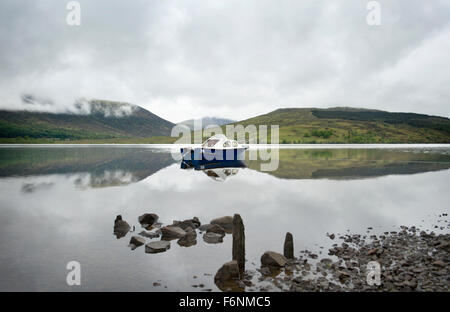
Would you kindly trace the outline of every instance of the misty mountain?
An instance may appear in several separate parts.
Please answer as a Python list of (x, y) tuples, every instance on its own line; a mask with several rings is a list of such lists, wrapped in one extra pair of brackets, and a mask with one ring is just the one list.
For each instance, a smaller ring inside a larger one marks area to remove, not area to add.
[(339, 107), (325, 109), (313, 108), (286, 108), (278, 109), (269, 113), (237, 122), (236, 124), (247, 125), (279, 125), (279, 143), (402, 143), (450, 143), (450, 118), (413, 113), (391, 112), (370, 109)]
[[(162, 118), (139, 106), (127, 103), (98, 100), (92, 100), (90, 101), (82, 101), (75, 103), (75, 107), (79, 112), (52, 113), (48, 112), (25, 111), (14, 111), (0, 110), (0, 138), (39, 138), (76, 139), (95, 139), (141, 137), (162, 136), (169, 136), (174, 124)], [(32, 101), (32, 98), (27, 97), (26, 101)]]

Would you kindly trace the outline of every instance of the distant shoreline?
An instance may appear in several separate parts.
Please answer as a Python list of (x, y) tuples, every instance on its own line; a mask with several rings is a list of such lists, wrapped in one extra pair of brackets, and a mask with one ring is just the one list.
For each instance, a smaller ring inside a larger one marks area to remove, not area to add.
[[(351, 149), (375, 149), (410, 148), (450, 148), (450, 143), (370, 143), (372, 144), (364, 143), (320, 143), (318, 144), (249, 144), (250, 149), (267, 148), (294, 149), (340, 149), (344, 148)], [(183, 146), (197, 146), (200, 144), (185, 144), (163, 143), (81, 143), (0, 143), (0, 148), (9, 147), (92, 147), (96, 146), (99, 147), (143, 147), (145, 146), (167, 148), (177, 148)]]

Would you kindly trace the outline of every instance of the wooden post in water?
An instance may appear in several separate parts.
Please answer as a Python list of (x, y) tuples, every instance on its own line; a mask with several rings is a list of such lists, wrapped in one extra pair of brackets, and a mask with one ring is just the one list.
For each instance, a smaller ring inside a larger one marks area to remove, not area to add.
[(293, 237), (291, 233), (287, 232), (286, 235), (284, 245), (284, 256), (288, 259), (293, 259), (294, 257), (294, 252)]
[(239, 269), (240, 275), (242, 277), (245, 270), (245, 238), (244, 227), (242, 219), (239, 214), (235, 214), (233, 218), (233, 230), (232, 235), (233, 239), (232, 248), (232, 259), (237, 261)]

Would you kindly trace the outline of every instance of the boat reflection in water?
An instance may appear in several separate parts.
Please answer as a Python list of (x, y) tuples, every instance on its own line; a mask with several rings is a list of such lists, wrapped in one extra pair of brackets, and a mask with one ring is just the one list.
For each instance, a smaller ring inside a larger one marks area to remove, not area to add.
[(193, 163), (188, 161), (182, 160), (180, 167), (182, 169), (191, 169), (203, 171), (206, 175), (216, 181), (223, 182), (229, 177), (237, 174), (240, 168), (247, 168), (244, 162), (240, 160), (235, 160), (209, 161), (205, 160), (198, 162)]

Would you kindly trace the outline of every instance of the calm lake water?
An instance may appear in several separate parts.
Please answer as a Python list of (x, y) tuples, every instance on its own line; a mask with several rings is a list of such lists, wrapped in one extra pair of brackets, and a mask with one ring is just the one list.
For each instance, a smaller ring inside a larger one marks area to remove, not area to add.
[[(157, 213), (163, 225), (197, 216), (204, 225), (214, 218), (240, 213), (245, 224), (247, 269), (254, 270), (260, 266), (260, 256), (267, 250), (282, 252), (285, 232), (293, 233), (296, 255), (305, 248), (325, 255), (332, 242), (325, 234), (366, 233), (368, 227), (373, 227), (372, 233), (397, 230), (400, 225), (418, 226), (422, 229), (432, 229), (437, 233), (448, 232), (448, 224), (436, 223), (437, 216), (448, 211), (450, 199), (450, 146), (382, 147), (373, 148), (336, 146), (308, 148), (285, 148), (279, 150), (279, 165), (276, 171), (262, 172), (260, 160), (246, 160), (246, 168), (218, 169), (213, 171), (181, 169), (180, 162), (173, 160), (168, 147), (136, 146), (30, 146), (2, 146), (0, 152), (0, 291), (187, 291), (220, 290), (214, 283), (214, 275), (224, 262), (231, 261), (231, 234), (225, 237), (223, 243), (207, 244), (198, 233), (196, 246), (180, 247), (174, 239), (168, 252), (146, 255), (144, 245), (132, 251), (127, 245), (131, 237), (142, 230), (137, 218), (144, 213)], [(81, 264), (81, 286), (68, 286), (66, 282), (66, 264), (73, 259)], [(118, 214), (137, 230), (119, 239), (113, 235), (113, 223)]]

